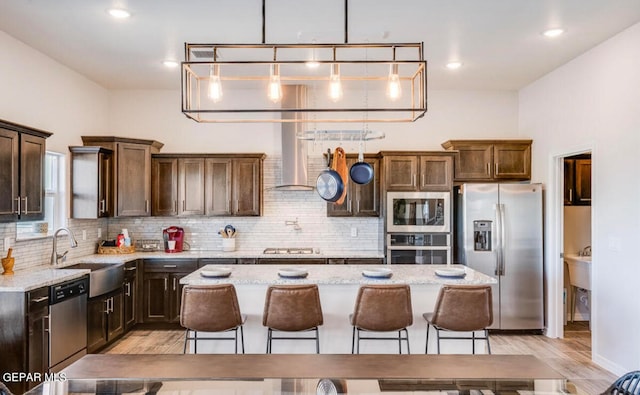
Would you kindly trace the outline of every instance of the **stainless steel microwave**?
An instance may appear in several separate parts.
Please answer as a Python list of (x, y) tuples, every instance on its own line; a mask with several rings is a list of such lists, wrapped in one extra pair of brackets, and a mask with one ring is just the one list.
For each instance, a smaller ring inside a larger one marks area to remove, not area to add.
[(451, 211), (450, 206), (450, 192), (388, 192), (386, 197), (387, 211), (387, 232), (449, 232)]

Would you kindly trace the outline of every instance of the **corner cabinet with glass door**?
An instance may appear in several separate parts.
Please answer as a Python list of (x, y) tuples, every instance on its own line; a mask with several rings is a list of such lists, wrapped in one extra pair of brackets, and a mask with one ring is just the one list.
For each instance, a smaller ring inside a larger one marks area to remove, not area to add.
[(113, 216), (113, 151), (102, 147), (94, 146), (70, 146), (69, 150), (71, 154), (71, 218), (100, 218)]
[(30, 221), (43, 219), (45, 210), (45, 196), (44, 181), (46, 146), (45, 139), (49, 137), (51, 133), (0, 120), (0, 180), (4, 180), (0, 192), (0, 222)]

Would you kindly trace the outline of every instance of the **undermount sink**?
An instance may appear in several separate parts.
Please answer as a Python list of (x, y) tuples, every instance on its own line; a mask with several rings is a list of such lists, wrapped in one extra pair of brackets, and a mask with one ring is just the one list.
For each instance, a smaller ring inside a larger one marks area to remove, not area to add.
[(80, 263), (72, 265), (58, 268), (59, 269), (90, 269), (89, 278), (89, 298), (102, 295), (122, 287), (124, 280), (124, 263), (118, 263), (112, 264), (104, 263)]

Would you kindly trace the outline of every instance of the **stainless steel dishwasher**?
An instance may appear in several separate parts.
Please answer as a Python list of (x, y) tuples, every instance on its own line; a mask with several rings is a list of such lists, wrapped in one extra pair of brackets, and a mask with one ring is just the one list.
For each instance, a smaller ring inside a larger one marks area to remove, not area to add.
[(87, 340), (87, 295), (89, 288), (89, 280), (86, 276), (81, 278), (50, 286), (49, 340), (50, 338), (49, 367), (49, 372), (58, 372), (86, 354)]

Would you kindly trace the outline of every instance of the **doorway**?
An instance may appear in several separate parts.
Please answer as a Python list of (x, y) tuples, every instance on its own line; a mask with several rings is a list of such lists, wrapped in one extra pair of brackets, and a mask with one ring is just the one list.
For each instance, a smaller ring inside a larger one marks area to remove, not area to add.
[(579, 337), (591, 345), (591, 334), (590, 330), (592, 317), (591, 310), (591, 253), (592, 249), (591, 228), (592, 210), (591, 205), (592, 187), (591, 183), (592, 167), (592, 158), (591, 151), (584, 151), (562, 157), (563, 171), (563, 203), (561, 213), (562, 232), (560, 235), (563, 241), (558, 245), (562, 248), (563, 256), (563, 293), (563, 325), (562, 338), (570, 331), (572, 337)]

